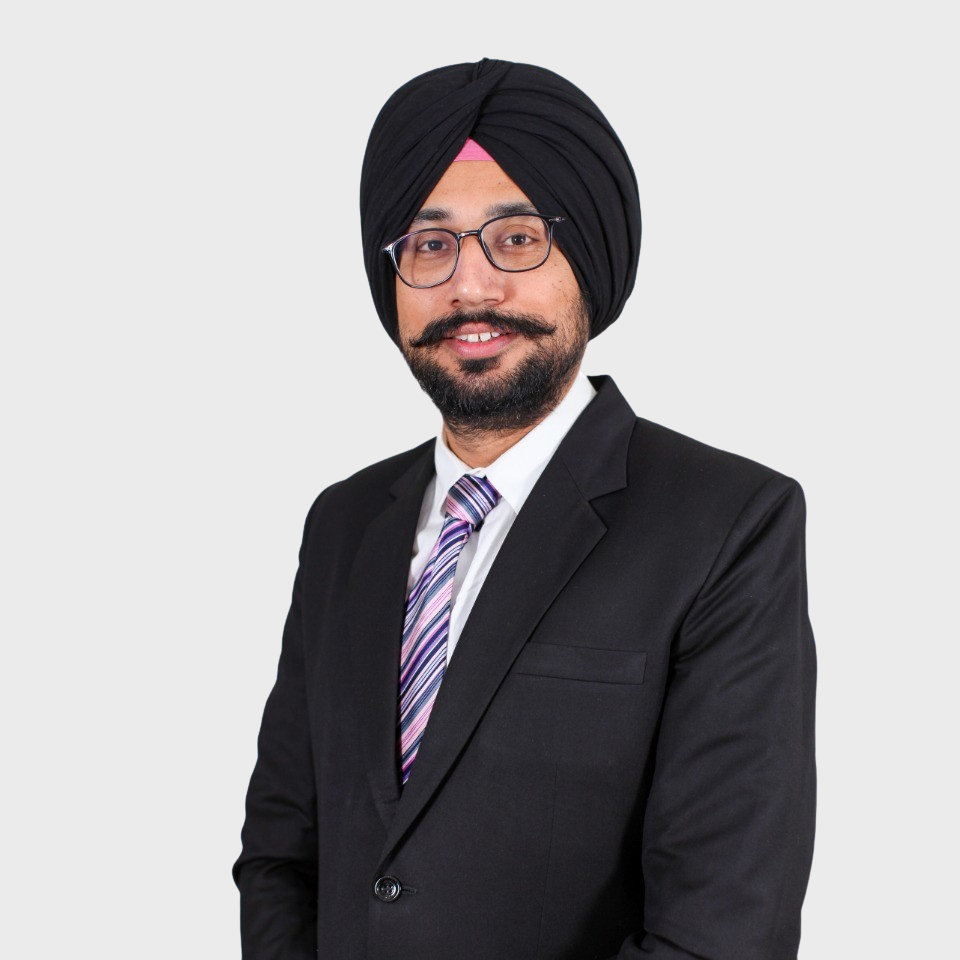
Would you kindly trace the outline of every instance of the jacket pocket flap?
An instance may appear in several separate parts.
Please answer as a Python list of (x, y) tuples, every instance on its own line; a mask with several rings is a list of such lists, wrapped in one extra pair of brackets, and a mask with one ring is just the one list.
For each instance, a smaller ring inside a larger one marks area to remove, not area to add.
[(519, 674), (611, 683), (621, 683), (634, 684), (643, 682), (647, 652), (598, 648), (534, 641), (528, 641), (515, 661), (513, 672)]

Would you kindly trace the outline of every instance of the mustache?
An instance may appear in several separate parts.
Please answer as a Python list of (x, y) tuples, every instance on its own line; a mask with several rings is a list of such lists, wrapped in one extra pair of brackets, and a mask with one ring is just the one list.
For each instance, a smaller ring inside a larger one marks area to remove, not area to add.
[(503, 333), (516, 333), (535, 340), (555, 332), (556, 326), (541, 316), (532, 314), (512, 313), (499, 313), (489, 308), (473, 312), (456, 311), (431, 321), (418, 337), (413, 338), (408, 341), (410, 347), (423, 347), (435, 344), (450, 336), (462, 325), (468, 323), (480, 323), (489, 325), (492, 330)]

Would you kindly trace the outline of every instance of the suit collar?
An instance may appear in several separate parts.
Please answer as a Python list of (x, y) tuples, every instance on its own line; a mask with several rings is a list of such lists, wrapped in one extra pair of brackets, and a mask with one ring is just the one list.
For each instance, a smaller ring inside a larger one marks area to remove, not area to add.
[(411, 551), (426, 487), (433, 475), (432, 440), (413, 450), (413, 461), (389, 488), (394, 500), (368, 525), (352, 569), (347, 592), (353, 689), (374, 799), (388, 832), (381, 856), (384, 865), (449, 772), (521, 648), (557, 595), (607, 530), (589, 501), (626, 486), (628, 444), (637, 418), (610, 376), (590, 376), (597, 393), (573, 424), (538, 479), (498, 553), (463, 628), (455, 655), (443, 678), (410, 777), (401, 795), (396, 753), (399, 652)]
[(557, 457), (562, 460), (584, 498), (588, 501), (627, 486), (627, 458), (630, 439), (637, 420), (636, 415), (609, 375), (592, 375), (588, 378), (598, 393), (575, 422), (557, 450)]

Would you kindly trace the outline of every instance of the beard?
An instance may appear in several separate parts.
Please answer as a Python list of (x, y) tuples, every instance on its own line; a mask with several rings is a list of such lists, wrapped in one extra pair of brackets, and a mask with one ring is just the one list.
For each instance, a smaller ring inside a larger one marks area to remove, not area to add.
[[(571, 307), (574, 335), (570, 342), (554, 343), (551, 337), (558, 327), (535, 314), (501, 313), (490, 309), (466, 313), (457, 311), (432, 321), (419, 336), (400, 346), (413, 375), (438, 409), (448, 427), (460, 436), (525, 428), (538, 422), (556, 406), (583, 358), (589, 338), (590, 323), (586, 301), (580, 296)], [(514, 333), (534, 341), (537, 347), (514, 367), (501, 375), (496, 372), (502, 361), (499, 355), (480, 358), (458, 358), (459, 373), (449, 372), (434, 356), (434, 347), (459, 326), (467, 322), (486, 323), (494, 330)]]

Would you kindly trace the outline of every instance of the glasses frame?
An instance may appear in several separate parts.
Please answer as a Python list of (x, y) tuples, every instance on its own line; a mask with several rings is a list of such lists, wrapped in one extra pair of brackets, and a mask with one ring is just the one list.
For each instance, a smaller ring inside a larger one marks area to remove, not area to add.
[[(500, 215), (485, 222), (477, 229), (460, 232), (438, 227), (428, 227), (405, 234), (382, 248), (383, 252), (387, 254), (398, 278), (407, 286), (416, 289), (429, 289), (447, 282), (454, 276), (459, 263), (462, 239), (475, 235), (487, 259), (495, 269), (511, 273), (528, 272), (544, 265), (552, 250), (553, 234), (556, 224), (564, 222), (568, 219), (562, 216), (549, 216), (533, 213), (517, 213)], [(544, 221), (547, 228), (547, 249), (542, 261), (534, 266), (515, 269), (501, 267), (495, 261), (482, 236), (482, 231), (490, 224), (501, 220), (515, 218), (520, 216), (536, 217)], [(456, 239), (456, 255), (449, 275), (442, 280), (429, 284), (412, 284), (402, 276), (396, 258), (396, 248), (398, 244), (420, 234), (427, 233), (445, 232)]]

